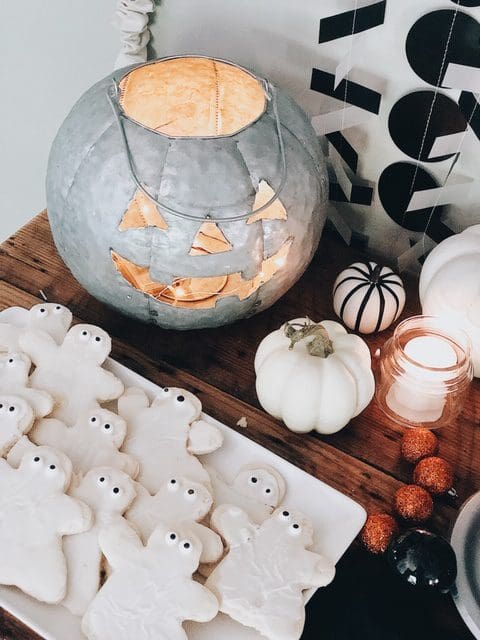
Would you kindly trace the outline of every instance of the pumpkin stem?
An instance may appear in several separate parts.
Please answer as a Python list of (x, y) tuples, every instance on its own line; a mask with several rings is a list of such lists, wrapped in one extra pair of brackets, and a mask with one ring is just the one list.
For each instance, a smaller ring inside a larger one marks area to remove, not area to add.
[(374, 269), (371, 275), (371, 282), (374, 284), (378, 284), (380, 274), (384, 266), (377, 264)]
[(320, 324), (316, 324), (307, 318), (305, 323), (293, 323), (287, 322), (284, 329), (286, 337), (290, 340), (290, 344), (289, 349), (292, 350), (297, 342), (304, 340), (308, 340), (306, 345), (308, 353), (313, 356), (325, 358), (334, 353), (333, 345), (326, 329)]

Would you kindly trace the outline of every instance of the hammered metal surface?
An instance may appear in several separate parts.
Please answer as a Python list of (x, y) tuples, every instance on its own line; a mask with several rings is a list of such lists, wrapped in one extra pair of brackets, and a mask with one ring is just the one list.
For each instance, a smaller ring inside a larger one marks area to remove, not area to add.
[[(106, 96), (113, 78), (118, 82), (130, 67), (115, 72), (89, 89), (73, 108), (60, 129), (51, 150), (47, 179), (47, 203), (52, 230), (58, 250), (76, 278), (94, 296), (123, 313), (168, 328), (183, 329), (219, 326), (256, 313), (270, 306), (301, 276), (316, 250), (325, 221), (328, 186), (325, 162), (309, 120), (293, 100), (278, 90), (278, 109), (285, 146), (287, 178), (280, 197), (288, 213), (287, 220), (264, 220), (248, 225), (244, 220), (217, 224), (233, 247), (231, 251), (218, 254), (190, 256), (189, 251), (202, 222), (186, 220), (161, 211), (169, 229), (149, 228), (119, 230), (119, 225), (136, 191), (115, 119)], [(251, 208), (260, 180), (265, 180), (276, 190), (281, 180), (281, 161), (272, 104), (268, 103), (267, 112), (248, 128), (230, 137), (207, 139), (173, 139), (146, 129), (131, 121), (126, 121), (125, 131), (137, 172), (143, 185), (157, 198), (166, 200), (169, 205), (205, 218), (213, 211), (218, 219)], [(241, 302), (236, 296), (222, 297), (212, 309), (179, 308), (159, 301), (130, 285), (117, 269), (111, 258), (112, 250), (138, 265), (149, 268), (152, 279), (168, 284), (178, 277), (215, 276), (239, 272), (248, 280), (259, 272), (262, 260), (276, 253), (288, 239), (293, 239), (287, 263), (274, 277)]]

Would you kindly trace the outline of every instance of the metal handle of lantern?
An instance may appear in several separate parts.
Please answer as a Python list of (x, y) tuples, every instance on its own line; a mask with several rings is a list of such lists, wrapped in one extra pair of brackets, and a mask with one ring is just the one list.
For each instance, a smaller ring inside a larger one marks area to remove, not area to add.
[(245, 220), (267, 209), (278, 199), (285, 185), (287, 176), (287, 168), (285, 147), (278, 110), (276, 90), (266, 79), (257, 78), (262, 82), (267, 100), (272, 102), (272, 108), (274, 116), (282, 165), (282, 170), (280, 182), (272, 197), (258, 209), (235, 215), (218, 218), (211, 216), (196, 216), (186, 211), (182, 211), (172, 207), (150, 193), (141, 182), (137, 174), (123, 124), (123, 119), (130, 120), (122, 111), (118, 101), (119, 88), (117, 83), (113, 80), (109, 91), (107, 91), (107, 98), (114, 114), (132, 178), (138, 188), (163, 211), (187, 220), (203, 222), (207, 219), (212, 222), (232, 222)]

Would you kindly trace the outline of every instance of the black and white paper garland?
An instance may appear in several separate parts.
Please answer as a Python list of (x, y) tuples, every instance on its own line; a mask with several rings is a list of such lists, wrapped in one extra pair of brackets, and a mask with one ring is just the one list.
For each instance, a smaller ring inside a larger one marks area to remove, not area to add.
[(335, 312), (348, 328), (366, 334), (385, 330), (398, 318), (402, 311), (405, 303), (405, 291), (401, 278), (388, 267), (379, 265), (374, 262), (358, 262), (351, 265), (339, 274), (334, 284), (333, 293), (333, 304)]

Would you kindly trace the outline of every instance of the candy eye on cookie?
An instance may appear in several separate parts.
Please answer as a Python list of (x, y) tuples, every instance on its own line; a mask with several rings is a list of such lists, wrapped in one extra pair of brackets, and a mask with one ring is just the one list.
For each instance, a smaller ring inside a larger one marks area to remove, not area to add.
[(192, 488), (188, 488), (185, 492), (184, 494), (186, 499), (190, 501), (194, 501), (196, 498), (196, 493), (194, 489)]
[(9, 416), (12, 417), (16, 416), (18, 409), (15, 405), (0, 403), (0, 413), (4, 415), (4, 413)]
[(301, 535), (302, 531), (302, 527), (297, 523), (294, 523), (289, 526), (288, 530), (289, 534), (293, 536), (297, 536)]
[(163, 407), (163, 403), (170, 400), (174, 400), (174, 390), (169, 387), (164, 387), (156, 396), (153, 401), (152, 406), (162, 405)]
[(80, 332), (79, 336), (79, 340), (83, 341), (81, 342), (86, 342), (90, 340), (91, 336), (90, 332), (86, 329), (84, 329)]
[(105, 475), (101, 475), (97, 478), (97, 482), (99, 486), (106, 486), (108, 483), (108, 479)]
[(168, 490), (173, 492), (178, 490), (179, 489), (179, 485), (178, 481), (174, 478), (171, 478), (168, 483)]
[(114, 486), (112, 490), (112, 493), (114, 497), (119, 497), (121, 496), (123, 492), (121, 488), (116, 486)]
[(44, 307), (39, 307), (37, 311), (37, 315), (39, 318), (43, 318), (48, 316), (48, 310)]
[(96, 426), (99, 422), (98, 418), (95, 416), (91, 416), (89, 420), (89, 422), (92, 426)]
[(281, 521), (286, 522), (290, 520), (291, 519), (291, 515), (289, 511), (287, 510), (283, 510), (279, 512), (278, 517)]
[(182, 540), (179, 544), (179, 548), (182, 553), (187, 554), (191, 553), (193, 545), (192, 544), (189, 540)]
[(53, 313), (59, 315), (64, 313), (65, 309), (65, 308), (60, 305), (56, 305), (53, 310)]
[(172, 531), (171, 531), (166, 534), (165, 539), (166, 543), (171, 546), (173, 546), (177, 543), (178, 539), (178, 536), (176, 532)]

